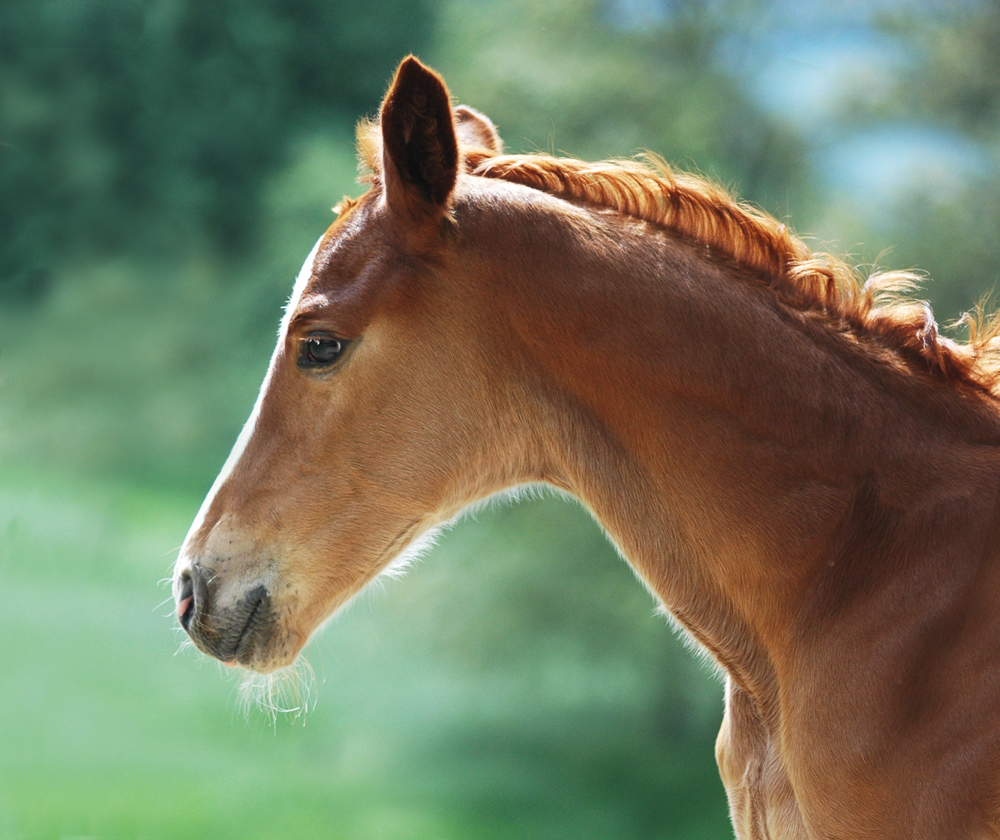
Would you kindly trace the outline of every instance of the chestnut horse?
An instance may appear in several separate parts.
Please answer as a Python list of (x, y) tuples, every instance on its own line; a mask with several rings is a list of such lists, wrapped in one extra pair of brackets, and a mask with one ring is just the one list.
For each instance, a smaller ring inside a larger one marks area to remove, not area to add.
[(663, 607), (725, 669), (726, 707), (716, 754), (739, 838), (999, 838), (1000, 834), (1000, 371), (994, 330), (962, 344), (940, 337), (927, 306), (904, 300), (909, 274), (879, 274), (860, 286), (844, 262), (811, 252), (781, 224), (698, 178), (673, 172), (659, 161), (593, 164), (544, 156), (504, 156), (493, 123), (470, 108), (453, 108), (442, 79), (412, 57), (402, 62), (376, 122), (358, 131), (371, 189), (348, 203), (309, 255), (294, 287), (267, 376), (250, 418), (193, 524), (175, 569), (178, 619), (201, 651), (263, 674), (290, 664), (322, 622), (429, 531), (477, 500), (522, 483), (545, 482), (582, 499)]

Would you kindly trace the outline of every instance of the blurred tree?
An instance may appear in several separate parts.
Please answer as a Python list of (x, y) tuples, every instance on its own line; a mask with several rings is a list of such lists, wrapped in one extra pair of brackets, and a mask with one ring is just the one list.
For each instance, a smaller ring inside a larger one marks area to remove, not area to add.
[(366, 7), (343, 0), (278, 0), (197, 2), (192, 0), (24, 0), (4, 4), (0, 41), (0, 243), (0, 295), (29, 295), (53, 264), (70, 257), (102, 256), (121, 251), (166, 256), (186, 249), (193, 239), (231, 252), (254, 240), (260, 190), (269, 174), (285, 162), (287, 145), (309, 123), (338, 109), (353, 115), (373, 108), (399, 57), (424, 45), (434, 22), (425, 0), (384, 0), (375, 16)]
[(617, 0), (495, 0), (446, 0), (441, 7), (441, 37), (434, 57), (456, 96), (492, 116), (511, 150), (544, 149), (591, 159), (630, 155), (647, 148), (681, 167), (704, 171), (774, 213), (786, 215), (789, 204), (805, 204), (811, 194), (805, 144), (790, 128), (767, 115), (753, 100), (726, 57), (739, 48), (747, 19), (760, 12), (762, 3), (741, 0), (652, 2)]
[(958, 3), (943, 22), (940, 15), (914, 14), (884, 20), (885, 27), (909, 38), (922, 58), (921, 66), (909, 69), (901, 78), (897, 87), (898, 105), (905, 113), (917, 115), (936, 122), (947, 122), (1000, 150), (1000, 3)]
[(933, 178), (915, 185), (897, 199), (883, 226), (886, 239), (894, 244), (894, 262), (919, 266), (936, 280), (926, 288), (945, 315), (954, 316), (970, 307), (984, 294), (995, 288), (1000, 274), (1000, 250), (997, 245), (997, 232), (1000, 228), (1000, 4), (968, 2), (931, 11), (917, 7), (881, 19), (882, 28), (909, 43), (914, 60), (903, 66), (885, 98), (868, 105), (867, 118), (947, 128), (968, 140), (966, 165), (954, 175), (945, 189)]
[[(178, 505), (194, 512), (253, 403), (293, 274), (354, 170), (346, 125), (376, 108), (394, 64), (415, 50), (443, 71), (456, 97), (491, 114), (512, 150), (546, 147), (593, 159), (653, 149), (683, 167), (703, 169), (775, 213), (801, 219), (814, 177), (803, 140), (753, 100), (731, 57), (738, 52), (756, 60), (745, 26), (769, 10), (764, 0), (447, 0), (386, 0), (375, 8), (339, 0), (6, 0), (0, 37), (0, 479), (15, 458), (29, 476), (47, 470), (59, 486), (76, 473), (86, 476), (82, 495), (107, 503), (88, 478), (104, 473), (127, 488), (130, 507), (162, 505), (148, 489), (181, 488)], [(355, 732), (357, 718), (309, 720), (308, 752), (283, 751), (285, 764), (248, 766), (245, 774), (282, 793), (307, 774), (317, 779), (317, 836), (329, 835), (330, 782), (372, 767), (357, 807), (379, 817), (392, 810), (388, 790), (397, 785), (451, 833), (410, 828), (408, 836), (611, 837), (731, 837), (711, 746), (718, 723), (721, 690), (675, 645), (647, 595), (580, 509), (549, 500), (494, 513), (460, 528), (438, 556), (392, 592), (391, 608), (360, 629), (349, 685), (333, 680), (322, 703), (337, 706), (352, 689), (373, 722)], [(58, 549), (11, 550), (9, 567), (34, 582), (47, 554), (59, 558), (60, 580), (80, 574), (81, 520), (106, 531), (121, 569), (135, 563), (136, 545), (84, 505), (76, 519), (50, 505), (48, 491), (39, 494), (42, 527), (67, 534)], [(175, 790), (155, 781), (149, 797), (119, 797), (124, 807), (177, 817)], [(49, 268), (72, 278), (25, 318), (4, 304), (40, 290)], [(104, 590), (72, 587), (68, 617), (108, 615)], [(352, 663), (340, 623), (314, 655)], [(163, 690), (142, 706), (158, 733), (171, 692)], [(989, 121), (974, 125), (957, 107), (949, 120), (989, 144)], [(396, 682), (372, 665), (380, 649), (398, 652)], [(49, 680), (78, 707), (80, 691), (60, 667)], [(946, 216), (935, 210), (934, 247), (968, 242), (941, 227)], [(385, 736), (385, 726), (410, 731), (427, 752), (413, 759), (407, 741)], [(105, 681), (99, 658), (78, 644), (67, 648)], [(47, 635), (24, 623), (29, 663)], [(38, 350), (40, 334), (73, 351), (53, 356)], [(918, 232), (930, 229), (923, 204), (912, 204)], [(144, 780), (150, 763), (135, 760), (127, 775)], [(265, 831), (240, 809), (246, 836)], [(171, 525), (170, 547), (181, 540), (186, 521)], [(80, 760), (71, 787), (87, 793)], [(985, 41), (976, 53), (984, 63), (996, 55)], [(937, 72), (929, 61), (920, 84), (931, 85)], [(968, 222), (957, 209), (953, 228), (966, 234)], [(213, 694), (198, 714), (225, 704)], [(98, 694), (94, 709), (119, 707)], [(288, 811), (311, 815), (298, 797)], [(975, 96), (997, 102), (985, 83)], [(978, 237), (986, 255), (993, 239)]]

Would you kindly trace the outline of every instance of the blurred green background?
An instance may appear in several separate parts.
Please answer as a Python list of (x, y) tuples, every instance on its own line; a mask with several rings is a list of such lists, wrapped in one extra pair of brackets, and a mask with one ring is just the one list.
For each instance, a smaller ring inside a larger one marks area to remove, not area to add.
[(332, 0), (8, 0), (0, 4), (0, 646), (0, 837), (37, 837), (628, 838), (724, 838), (732, 836), (711, 750), (721, 714), (721, 684), (673, 635), (649, 598), (582, 509), (553, 497), (490, 509), (462, 522), (405, 578), (363, 596), (310, 645), (314, 709), (304, 716), (240, 712), (236, 677), (179, 644), (165, 585), (178, 545), (254, 401), (293, 276), (342, 194), (356, 194), (352, 125), (374, 112), (398, 59), (412, 50), (444, 73), (456, 97), (489, 113), (512, 151), (553, 150), (591, 158), (627, 155), (646, 147), (723, 181), (828, 249), (887, 267), (921, 267), (935, 278), (925, 289), (942, 320), (956, 316), (997, 283), (1000, 235), (1000, 5), (994, 2), (856, 3), (651, 0), (396, 0), (363, 4)]

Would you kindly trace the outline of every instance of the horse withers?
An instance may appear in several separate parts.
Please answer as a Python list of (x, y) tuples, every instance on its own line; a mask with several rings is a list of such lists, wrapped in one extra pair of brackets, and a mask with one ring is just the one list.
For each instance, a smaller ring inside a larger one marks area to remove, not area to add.
[(279, 340), (254, 410), (184, 542), (173, 580), (179, 620), (198, 648), (223, 661), (265, 674), (290, 664), (323, 621), (429, 532), (478, 500), (519, 484), (543, 482), (575, 495), (587, 506), (657, 598), (726, 672), (726, 708), (716, 754), (739, 838), (1000, 838), (1000, 424), (996, 328), (976, 329), (967, 345), (941, 337), (927, 306), (906, 300), (910, 274), (879, 274), (860, 285), (844, 262), (811, 251), (781, 224), (701, 179), (672, 171), (658, 160), (594, 164), (539, 155), (505, 156), (493, 123), (469, 107), (454, 108), (441, 77), (410, 57), (401, 64), (376, 122), (358, 130), (371, 188), (345, 205), (305, 261), (282, 322)]

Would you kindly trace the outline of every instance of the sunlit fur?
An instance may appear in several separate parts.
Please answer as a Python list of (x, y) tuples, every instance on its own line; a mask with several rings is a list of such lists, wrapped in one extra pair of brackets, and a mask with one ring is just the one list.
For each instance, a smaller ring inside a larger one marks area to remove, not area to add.
[(278, 715), (288, 716), (293, 721), (303, 717), (314, 707), (318, 696), (315, 672), (306, 658), (300, 656), (292, 665), (266, 674), (243, 670), (240, 675), (239, 696), (239, 710), (249, 720), (253, 712), (259, 711), (267, 715), (272, 726), (276, 725)]
[[(964, 344), (941, 336), (929, 304), (909, 297), (922, 283), (919, 275), (900, 270), (877, 272), (862, 281), (845, 261), (827, 253), (813, 253), (787, 226), (750, 204), (737, 200), (723, 188), (702, 177), (673, 170), (663, 158), (648, 152), (638, 160), (592, 162), (541, 155), (490, 155), (479, 148), (468, 150), (466, 162), (473, 175), (523, 184), (566, 199), (608, 209), (668, 229), (704, 245), (707, 253), (752, 271), (786, 305), (825, 322), (831, 329), (890, 343), (904, 356), (920, 359), (928, 370), (993, 391), (1000, 385), (1000, 312), (985, 320), (980, 312), (966, 312), (959, 322), (969, 329), (969, 341)], [(378, 179), (381, 153), (376, 123), (363, 122), (358, 129), (359, 158), (364, 171), (371, 171)]]
[[(402, 63), (377, 120), (358, 129), (368, 191), (346, 203), (300, 274), (253, 418), (185, 541), (175, 570), (174, 593), (195, 569), (207, 580), (194, 644), (211, 652), (205, 633), (248, 631), (236, 657), (272, 709), (304, 709), (309, 701), (279, 694), (300, 679), (284, 674), (314, 632), (369, 583), (399, 570), (419, 546), (464, 510), (518, 487), (551, 486), (583, 503), (667, 614), (725, 674), (726, 709), (715, 752), (739, 840), (1000, 839), (1000, 427), (997, 321), (970, 317), (967, 344), (941, 337), (927, 305), (910, 300), (916, 277), (903, 271), (878, 274), (861, 283), (843, 261), (810, 250), (782, 224), (699, 177), (674, 173), (659, 159), (593, 164), (544, 156), (505, 156), (494, 124), (470, 108), (453, 109), (442, 79), (412, 58)], [(305, 341), (319, 333), (349, 342), (343, 358), (322, 371), (297, 364)], [(267, 598), (267, 621), (241, 621), (250, 593)]]
[(921, 278), (910, 272), (890, 271), (873, 274), (861, 285), (852, 269), (842, 260), (828, 254), (814, 253), (783, 224), (757, 209), (732, 198), (724, 189), (702, 178), (672, 170), (663, 159), (647, 153), (645, 164), (633, 161), (596, 163), (534, 155), (487, 158), (475, 168), (474, 174), (521, 183), (568, 199), (603, 206), (665, 228), (704, 244), (706, 249), (758, 273), (785, 305), (812, 313), (829, 323), (831, 328), (891, 342), (901, 353), (921, 359), (929, 369), (944, 376), (995, 390), (1000, 378), (1000, 357), (996, 340), (1000, 321), (997, 317), (981, 328), (972, 315), (964, 316), (972, 334), (967, 346), (941, 337), (928, 304), (903, 297), (918, 286)]
[(418, 562), (434, 548), (441, 534), (449, 525), (444, 524), (430, 530), (415, 539), (408, 545), (385, 566), (380, 574), (384, 577), (395, 579), (401, 579), (410, 566)]

